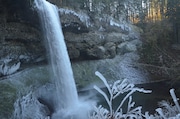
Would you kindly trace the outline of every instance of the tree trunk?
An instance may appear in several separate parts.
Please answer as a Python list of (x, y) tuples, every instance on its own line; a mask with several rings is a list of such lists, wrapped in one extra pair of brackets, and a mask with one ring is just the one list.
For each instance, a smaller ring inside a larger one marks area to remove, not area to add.
[(177, 43), (180, 44), (180, 24), (177, 24)]
[(174, 23), (173, 27), (174, 37), (174, 43), (177, 43), (178, 41), (178, 28), (177, 23)]

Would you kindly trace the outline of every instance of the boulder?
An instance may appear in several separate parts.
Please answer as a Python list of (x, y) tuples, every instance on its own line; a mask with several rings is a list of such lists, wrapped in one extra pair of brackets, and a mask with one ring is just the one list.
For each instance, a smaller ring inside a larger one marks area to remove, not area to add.
[(137, 49), (140, 48), (141, 44), (142, 44), (140, 40), (135, 40), (128, 42), (124, 42), (118, 45), (117, 48), (117, 54), (123, 54), (131, 52), (137, 52)]
[(174, 44), (170, 47), (172, 47), (172, 49), (179, 51), (180, 51), (180, 44)]
[(16, 72), (20, 67), (21, 62), (16, 61), (12, 61), (12, 59), (6, 59), (1, 62), (0, 63), (0, 76), (10, 75)]
[(97, 46), (96, 48), (88, 49), (87, 50), (87, 55), (90, 57), (98, 59), (101, 59), (105, 57), (106, 49), (102, 46)]
[(27, 94), (28, 95), (22, 97), (22, 98), (17, 100), (14, 105), (15, 107), (14, 116), (13, 114), (13, 119), (50, 119), (50, 112), (47, 106), (44, 105), (39, 102), (36, 98), (37, 97), (34, 97), (32, 93), (31, 93)]

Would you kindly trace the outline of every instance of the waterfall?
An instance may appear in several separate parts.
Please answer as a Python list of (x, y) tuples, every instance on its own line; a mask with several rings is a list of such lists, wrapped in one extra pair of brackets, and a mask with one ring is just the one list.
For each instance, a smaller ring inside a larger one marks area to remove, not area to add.
[(57, 7), (48, 2), (44, 0), (35, 0), (35, 6), (37, 7), (40, 18), (42, 25), (42, 27), (47, 44), (47, 49), (50, 56), (50, 60), (52, 73), (52, 79), (54, 82), (56, 86), (57, 96), (57, 110), (60, 111), (64, 110), (64, 112), (71, 109), (76, 108), (79, 102), (78, 100), (78, 96), (76, 87), (71, 66), (70, 60), (68, 54), (61, 27), (60, 20)]

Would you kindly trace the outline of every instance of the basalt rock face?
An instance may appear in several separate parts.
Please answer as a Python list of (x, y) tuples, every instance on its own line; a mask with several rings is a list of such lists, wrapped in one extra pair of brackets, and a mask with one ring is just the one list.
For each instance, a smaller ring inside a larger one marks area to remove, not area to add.
[[(97, 70), (107, 75), (110, 80), (116, 77), (119, 79), (126, 77), (129, 70), (133, 71), (129, 77), (134, 77), (136, 73), (134, 70), (134, 62), (138, 60), (138, 56), (134, 55), (141, 43), (139, 40), (139, 35), (140, 29), (124, 21), (118, 21), (104, 13), (89, 12), (85, 10), (76, 10), (68, 8), (60, 8), (59, 11), (65, 40), (67, 44), (69, 55), (72, 60), (83, 60), (83, 62), (73, 62), (74, 74), (78, 87), (82, 87), (93, 82), (94, 77), (89, 76), (94, 76), (94, 72)], [(24, 71), (21, 64), (32, 64), (41, 62), (46, 60), (46, 52), (41, 30), (40, 24), (37, 13), (32, 7), (31, 0), (0, 0), (0, 76), (0, 80), (12, 85), (12, 89), (17, 89), (12, 93), (16, 95), (16, 90), (26, 96), (27, 92), (34, 91), (38, 88), (50, 82), (49, 66), (43, 67), (38, 65), (34, 68), (27, 65)], [(15, 104), (17, 109), (16, 116), (33, 116), (32, 111), (28, 112), (28, 110), (32, 110), (31, 106), (35, 106), (38, 111), (37, 113), (41, 113), (43, 117), (49, 117), (49, 111), (53, 112), (53, 108), (50, 97), (52, 98), (51, 94), (55, 90), (45, 91), (43, 88), (41, 92), (36, 94), (35, 98), (27, 96), (28, 97), (20, 98), (18, 94), (16, 98), (17, 100)], [(15, 101), (8, 103), (8, 100), (12, 100), (7, 95), (7, 100), (4, 101), (6, 105), (4, 107), (12, 106)], [(4, 110), (2, 114), (0, 111), (0, 116), (7, 114), (5, 112), (13, 113), (13, 109), (7, 110), (1, 107), (0, 110)], [(2, 77), (5, 75), (9, 75), (20, 69), (23, 70), (7, 77)], [(24, 106), (18, 106), (21, 104), (26, 106), (23, 114), (21, 108)], [(133, 64), (129, 66), (128, 61), (131, 61)], [(25, 103), (31, 101), (34, 103)], [(46, 92), (50, 95), (48, 97)], [(100, 60), (96, 60), (94, 59), (102, 59)], [(50, 90), (48, 86), (47, 90)], [(3, 88), (2, 90), (8, 90)], [(12, 116), (9, 113), (8, 116)], [(41, 93), (44, 91), (45, 94)]]
[[(42, 35), (40, 29), (39, 20), (36, 12), (32, 7), (32, 3), (28, 0), (29, 1), (23, 0), (15, 0), (17, 1), (9, 0), (0, 0), (0, 76), (3, 75), (7, 75), (11, 73), (8, 71), (14, 64), (21, 63), (19, 64), (27, 63), (40, 62), (38, 61), (42, 60), (45, 55), (45, 49), (43, 44)], [(20, 68), (16, 67), (17, 71)], [(5, 62), (7, 61), (11, 61), (11, 63), (9, 62)]]
[[(62, 26), (63, 31), (70, 57), (73, 60), (87, 60), (102, 59), (113, 58), (117, 55), (126, 53), (127, 52), (135, 52), (140, 44), (141, 44), (139, 40), (139, 33), (137, 32), (142, 32), (138, 28), (125, 21), (120, 21), (115, 19), (109, 15), (109, 16), (105, 13), (100, 15), (100, 13), (92, 12), (88, 12), (85, 10), (81, 10), (81, 11), (70, 9), (64, 8), (60, 8), (59, 10)], [(135, 43), (134, 44), (129, 42), (133, 41)], [(132, 45), (133, 49), (131, 47)]]
[(0, 32), (0, 40), (1, 44), (0, 54), (0, 58), (8, 58), (16, 60), (20, 60), (22, 62), (34, 62), (37, 58), (41, 56), (42, 52), (44, 52), (42, 44), (42, 39), (40, 31), (39, 20), (37, 15), (35, 11), (31, 8), (30, 3), (26, 2), (22, 0), (13, 1), (11, 0), (0, 0), (0, 22)]
[[(70, 58), (73, 60), (88, 60), (112, 58), (119, 54), (122, 54), (127, 52), (136, 51), (138, 44), (133, 44), (129, 45), (129, 41), (134, 41), (138, 40), (138, 35), (135, 33), (134, 26), (130, 26), (128, 23), (116, 20), (109, 16), (105, 13), (102, 14), (98, 12), (90, 12), (84, 9), (83, 10), (79, 9), (63, 8), (62, 5), (59, 9), (59, 15), (60, 13), (62, 27)], [(46, 54), (45, 45), (43, 39), (38, 15), (36, 11), (33, 7), (33, 0), (19, 0), (15, 1), (11, 0), (0, 0), (0, 63), (0, 76), (8, 75), (14, 72), (20, 68), (22, 64), (36, 63), (39, 62), (46, 61)], [(52, 0), (51, 3), (56, 3), (56, 1)], [(133, 49), (131, 47), (132, 45)]]
[[(0, 0), (0, 78), (1, 90), (0, 97), (4, 97), (0, 101), (3, 104), (0, 108), (0, 117), (4, 119), (9, 119), (13, 114), (14, 119), (25, 118), (33, 118), (31, 119), (39, 118), (48, 118), (54, 111), (54, 106), (52, 103), (54, 98), (52, 96), (55, 91), (53, 86), (47, 87), (47, 82), (52, 83), (50, 80), (49, 67), (48, 65), (44, 66), (37, 65), (31, 68), (30, 65), (43, 62), (47, 60), (45, 46), (41, 29), (39, 18), (37, 13), (33, 6), (32, 0)], [(138, 38), (134, 31), (135, 27), (132, 26), (125, 23), (123, 24), (108, 16), (107, 19), (101, 17), (99, 18), (97, 14), (85, 11), (86, 10), (76, 10), (68, 8), (60, 8), (59, 11), (65, 40), (67, 44), (69, 55), (72, 60), (88, 60), (81, 64), (81, 63), (74, 66), (74, 74), (77, 81), (78, 87), (82, 87), (89, 83), (93, 82), (94, 77), (87, 80), (83, 81), (84, 77), (94, 76), (94, 71), (98, 70), (106, 72), (119, 67), (119, 57), (115, 60), (109, 61), (110, 60), (97, 62), (94, 59), (100, 59), (104, 60), (108, 58), (112, 58), (119, 54), (120, 55), (129, 52), (135, 52), (138, 46)], [(27, 95), (29, 91), (36, 92), (35, 97), (31, 94)], [(111, 66), (115, 66), (109, 70), (104, 68), (108, 63), (108, 68)], [(45, 89), (37, 90), (43, 86), (45, 84)], [(95, 61), (90, 64), (89, 60)], [(32, 110), (36, 110), (35, 114)], [(4, 87), (6, 83), (8, 86)]]

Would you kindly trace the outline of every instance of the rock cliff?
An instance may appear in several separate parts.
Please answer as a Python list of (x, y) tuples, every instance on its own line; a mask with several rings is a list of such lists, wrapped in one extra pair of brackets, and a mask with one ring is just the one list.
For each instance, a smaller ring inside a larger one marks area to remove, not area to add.
[[(94, 11), (87, 9), (64, 7), (62, 6), (58, 8), (60, 16), (62, 27), (70, 58), (71, 58), (73, 67), (74, 75), (78, 89), (82, 89), (88, 84), (95, 82), (98, 80), (93, 73), (97, 70), (99, 71), (108, 78), (108, 82), (112, 82), (114, 80), (127, 78), (131, 81), (135, 82), (141, 78), (140, 81), (144, 80), (142, 69), (135, 67), (134, 65), (139, 59), (137, 52), (137, 49), (142, 46), (139, 37), (139, 33), (141, 30), (127, 22), (123, 13), (116, 19), (112, 15), (108, 15), (104, 10), (103, 5), (97, 6), (97, 8), (101, 7), (102, 9)], [(2, 94), (7, 100), (0, 99), (0, 102), (4, 102), (5, 106), (10, 106), (11, 108), (0, 107), (0, 110), (4, 110), (0, 113), (0, 117), (9, 118), (12, 116), (14, 102), (16, 107), (15, 116), (21, 115), (21, 107), (26, 101), (23, 102), (23, 96), (28, 94), (30, 91), (35, 92), (42, 90), (41, 93), (36, 94), (35, 98), (30, 96), (24, 99), (36, 101), (26, 105), (34, 105), (38, 104), (37, 109), (41, 110), (44, 106), (38, 103), (40, 102), (45, 105), (49, 105), (52, 91), (48, 92), (41, 88), (48, 83), (51, 83), (49, 73), (49, 69), (47, 64), (48, 54), (46, 54), (45, 43), (41, 29), (39, 18), (31, 0), (19, 0), (15, 1), (11, 0), (0, 0), (0, 48), (0, 76), (1, 84), (8, 84), (8, 87), (0, 89), (1, 90), (7, 90), (7, 94)], [(9, 103), (8, 101), (12, 96), (5, 95), (10, 94), (13, 93), (14, 100)], [(48, 106), (49, 110), (53, 112), (53, 107)], [(52, 89), (53, 85), (47, 88)], [(10, 112), (6, 115), (4, 112)], [(28, 108), (24, 110), (31, 110), (31, 109)], [(19, 95), (16, 95), (17, 91)], [(43, 90), (44, 94), (42, 95)], [(45, 117), (50, 113), (45, 109), (49, 113)], [(27, 113), (27, 115), (31, 113)]]
[[(106, 13), (103, 12), (103, 9), (94, 11), (90, 11), (85, 9), (80, 9), (66, 8), (60, 7), (59, 11), (61, 19), (62, 27), (67, 45), (69, 55), (72, 60), (90, 60), (112, 58), (119, 54), (122, 54), (126, 52), (136, 51), (139, 45), (138, 36), (139, 29), (131, 25), (123, 20), (119, 21)], [(14, 1), (10, 0), (0, 0), (0, 36), (0, 40), (1, 44), (0, 49), (0, 76), (7, 75), (14, 73), (18, 69), (22, 68), (23, 64), (36, 63), (46, 61), (47, 58), (45, 50), (45, 44), (43, 40), (43, 35), (41, 31), (41, 27), (39, 22), (39, 18), (33, 4), (32, 0), (23, 1), (23, 0)], [(61, 4), (56, 1), (50, 1), (59, 5)], [(97, 8), (100, 6), (96, 6)]]
[(0, 22), (0, 32), (1, 51), (0, 56), (1, 59), (6, 58), (14, 59), (15, 60), (19, 60), (23, 62), (31, 62), (39, 57), (42, 52), (45, 51), (41, 48), (43, 47), (42, 40), (42, 36), (40, 32), (39, 21), (38, 17), (37, 16), (28, 3), (21, 0), (16, 1), (8, 0), (1, 0), (0, 7)]

